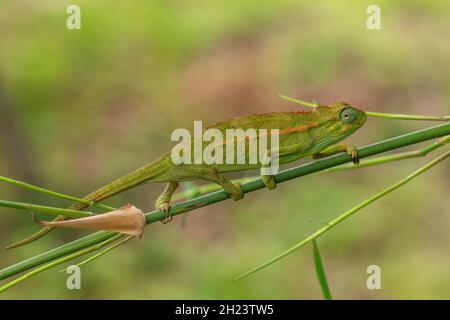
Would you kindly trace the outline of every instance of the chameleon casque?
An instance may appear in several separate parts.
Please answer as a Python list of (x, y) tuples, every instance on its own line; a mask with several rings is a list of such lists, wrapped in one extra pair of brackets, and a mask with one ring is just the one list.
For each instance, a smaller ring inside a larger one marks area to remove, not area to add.
[[(307, 156), (320, 157), (340, 152), (346, 152), (352, 157), (354, 164), (358, 163), (357, 149), (351, 145), (337, 143), (353, 133), (365, 123), (367, 117), (365, 112), (344, 102), (338, 102), (329, 106), (319, 105), (311, 111), (278, 112), (252, 115), (234, 118), (209, 127), (218, 129), (225, 135), (225, 129), (279, 129), (279, 147), (278, 151), (279, 164), (285, 164)], [(185, 164), (175, 165), (170, 158), (172, 153), (168, 152), (150, 163), (114, 181), (87, 195), (84, 199), (94, 202), (98, 202), (146, 182), (167, 182), (166, 187), (155, 203), (156, 208), (167, 213), (163, 223), (172, 220), (169, 213), (171, 197), (181, 181), (200, 180), (211, 181), (218, 184), (235, 200), (242, 199), (244, 195), (239, 184), (232, 182), (226, 178), (225, 173), (260, 168), (262, 163), (252, 164)], [(15, 247), (31, 242), (41, 237), (54, 228), (54, 226), (46, 226), (34, 235), (13, 245)], [(274, 189), (276, 185), (273, 175), (265, 175), (261, 177), (268, 189)], [(79, 203), (75, 203), (69, 209), (82, 210), (89, 206)], [(58, 216), (54, 221), (63, 220), (64, 216)], [(246, 144), (246, 158), (249, 149)], [(223, 141), (223, 146), (227, 143)]]

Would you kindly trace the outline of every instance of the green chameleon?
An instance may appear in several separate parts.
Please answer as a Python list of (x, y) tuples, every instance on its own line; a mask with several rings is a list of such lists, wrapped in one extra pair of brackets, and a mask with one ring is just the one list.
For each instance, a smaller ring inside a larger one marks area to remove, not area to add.
[[(271, 150), (271, 153), (277, 152), (280, 164), (291, 162), (307, 156), (312, 156), (316, 158), (340, 152), (347, 152), (355, 164), (359, 163), (356, 147), (350, 145), (337, 143), (353, 133), (365, 123), (367, 116), (365, 112), (344, 102), (338, 102), (330, 106), (318, 105), (314, 110), (291, 112), (278, 112), (245, 116), (222, 122), (210, 127), (218, 129), (225, 135), (225, 129), (268, 129), (279, 129), (279, 150)], [(94, 202), (98, 202), (146, 182), (167, 182), (165, 189), (155, 202), (155, 207), (166, 213), (163, 223), (172, 220), (169, 211), (171, 198), (178, 186), (180, 181), (205, 180), (219, 184), (234, 200), (241, 200), (244, 195), (239, 183), (233, 183), (224, 176), (224, 173), (261, 168), (261, 163), (249, 164), (187, 164), (175, 165), (172, 161), (170, 151), (152, 162), (114, 181), (87, 195), (84, 199)], [(11, 246), (17, 247), (38, 239), (53, 229), (53, 226), (47, 226), (35, 234)], [(274, 189), (276, 185), (273, 175), (263, 175), (262, 179), (268, 189)], [(75, 202), (69, 209), (81, 210), (89, 206)], [(58, 216), (54, 221), (63, 220), (64, 216)], [(245, 150), (248, 159), (248, 144)]]

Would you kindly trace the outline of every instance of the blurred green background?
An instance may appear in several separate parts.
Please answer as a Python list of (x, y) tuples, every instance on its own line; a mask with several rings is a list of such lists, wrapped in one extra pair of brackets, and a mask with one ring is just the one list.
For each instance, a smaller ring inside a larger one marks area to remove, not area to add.
[[(279, 99), (279, 93), (324, 103), (343, 100), (371, 111), (435, 115), (450, 114), (450, 3), (439, 1), (376, 1), (381, 8), (382, 30), (372, 32), (366, 28), (366, 10), (371, 1), (302, 1), (298, 0), (210, 1), (155, 0), (149, 1), (0, 1), (0, 174), (79, 197), (149, 161), (170, 149), (170, 134), (174, 128), (191, 128), (195, 119), (210, 124), (239, 115), (300, 108)], [(276, 190), (248, 194), (242, 202), (229, 201), (200, 209), (189, 215), (184, 228), (179, 216), (170, 224), (153, 224), (147, 228), (142, 245), (134, 240), (82, 269), (82, 290), (66, 290), (66, 275), (54, 268), (6, 292), (0, 298), (51, 298), (220, 299), (224, 298), (313, 299), (322, 297), (314, 272), (311, 246), (305, 247), (267, 269), (240, 282), (231, 283), (232, 278), (284, 250), (337, 215), (409, 173), (431, 159), (419, 158), (405, 162), (347, 172), (309, 176), (280, 185)], [(450, 298), (450, 257), (449, 166), (447, 161), (383, 200), (367, 208), (318, 240), (334, 298), (363, 299)], [(354, 144), (363, 145), (433, 124), (370, 119), (364, 128), (347, 140)], [(0, 268), (57, 246), (88, 233), (58, 229), (39, 241), (14, 251), (0, 253)], [(1, 208), (0, 213), (0, 248), (20, 239), (38, 229), (27, 212)], [(150, 183), (107, 201), (115, 206), (129, 202), (149, 211), (163, 186)], [(0, 199), (64, 206), (69, 203), (1, 184)], [(81, 6), (81, 30), (66, 29), (66, 7), (72, 3)], [(382, 290), (368, 290), (366, 268), (374, 264), (382, 268)]]

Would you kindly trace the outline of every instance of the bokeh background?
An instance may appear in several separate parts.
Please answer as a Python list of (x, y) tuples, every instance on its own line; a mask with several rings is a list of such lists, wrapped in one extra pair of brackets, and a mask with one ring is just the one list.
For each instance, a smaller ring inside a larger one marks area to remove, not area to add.
[[(372, 111), (435, 115), (450, 114), (450, 2), (424, 0), (376, 1), (381, 8), (382, 30), (372, 32), (366, 28), (366, 10), (372, 1), (302, 1), (298, 0), (210, 1), (155, 0), (149, 1), (23, 1), (0, 0), (0, 174), (79, 197), (149, 161), (171, 148), (170, 135), (174, 128), (191, 128), (195, 119), (209, 124), (239, 115), (301, 108), (280, 100), (279, 93), (324, 103), (342, 100)], [(311, 247), (306, 246), (268, 269), (234, 284), (230, 279), (284, 250), (337, 215), (430, 161), (428, 157), (380, 167), (309, 176), (283, 184), (272, 192), (262, 191), (247, 195), (242, 202), (228, 201), (198, 210), (188, 216), (184, 228), (178, 216), (171, 225), (153, 224), (146, 229), (144, 244), (132, 241), (82, 269), (82, 290), (66, 290), (66, 274), (57, 272), (60, 268), (50, 270), (4, 293), (0, 298), (55, 298), (214, 299), (231, 298), (318, 299), (322, 297), (314, 272)], [(450, 298), (450, 230), (449, 164), (443, 163), (403, 188), (361, 212), (318, 239), (333, 296), (340, 299)], [(434, 124), (370, 119), (365, 127), (347, 141), (360, 146)], [(0, 251), (1, 268), (87, 234), (86, 232), (59, 229), (34, 244), (10, 252)], [(38, 229), (26, 211), (0, 208), (0, 244), (2, 248)], [(116, 197), (107, 203), (119, 205), (129, 202), (149, 211), (163, 185), (148, 184)], [(64, 206), (69, 203), (6, 185), (0, 185), (0, 199)], [(82, 30), (66, 29), (66, 7), (72, 3), (81, 6)], [(382, 290), (368, 290), (366, 268), (375, 263), (382, 271)]]

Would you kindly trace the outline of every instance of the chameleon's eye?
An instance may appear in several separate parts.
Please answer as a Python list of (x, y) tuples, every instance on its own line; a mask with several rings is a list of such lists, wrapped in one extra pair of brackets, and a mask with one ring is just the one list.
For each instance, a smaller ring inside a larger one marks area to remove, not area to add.
[(342, 110), (340, 114), (340, 120), (344, 123), (349, 124), (353, 122), (357, 117), (357, 111), (351, 108), (346, 108)]

